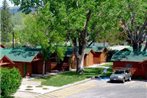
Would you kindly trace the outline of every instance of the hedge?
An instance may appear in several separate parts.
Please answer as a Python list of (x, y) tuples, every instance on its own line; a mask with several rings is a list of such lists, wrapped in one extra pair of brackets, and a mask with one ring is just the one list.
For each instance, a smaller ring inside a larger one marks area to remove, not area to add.
[(16, 92), (19, 87), (21, 83), (22, 78), (18, 70), (15, 68), (7, 69), (9, 68), (0, 68), (0, 72), (1, 70), (0, 74), (1, 82), (0, 80), (0, 85), (1, 91), (0, 89), (1, 95), (1, 97), (4, 97), (9, 96)]

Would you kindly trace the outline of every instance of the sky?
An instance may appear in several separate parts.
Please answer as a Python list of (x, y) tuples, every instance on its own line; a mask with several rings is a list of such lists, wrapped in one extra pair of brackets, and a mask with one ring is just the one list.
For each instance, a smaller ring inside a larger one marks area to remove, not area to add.
[[(13, 5), (9, 0), (6, 0), (9, 6), (10, 7), (14, 7), (14, 3)], [(3, 1), (5, 0), (0, 0), (0, 7), (2, 7)]]

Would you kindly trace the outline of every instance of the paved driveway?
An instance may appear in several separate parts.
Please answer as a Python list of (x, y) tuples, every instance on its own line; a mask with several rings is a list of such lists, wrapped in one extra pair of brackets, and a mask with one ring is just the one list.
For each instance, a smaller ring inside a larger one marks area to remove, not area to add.
[(144, 81), (135, 81), (127, 82), (123, 84), (124, 83), (108, 83), (103, 81), (99, 82), (101, 81), (94, 81), (97, 83), (95, 87), (89, 89), (82, 92), (77, 93), (73, 95), (68, 96), (65, 98), (147, 98), (147, 80), (146, 82)]
[(53, 92), (47, 93), (43, 95), (38, 96), (37, 98), (147, 98), (147, 81), (135, 81), (127, 82), (123, 84), (124, 83), (107, 83), (107, 81), (95, 80), (90, 80), (90, 81), (80, 84), (76, 85), (66, 88), (59, 90)]

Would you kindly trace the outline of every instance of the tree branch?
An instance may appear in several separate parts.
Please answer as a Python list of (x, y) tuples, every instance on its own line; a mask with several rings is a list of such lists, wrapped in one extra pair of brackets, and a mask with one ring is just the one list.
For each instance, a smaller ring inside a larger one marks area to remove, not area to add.
[(132, 28), (134, 27), (135, 23), (135, 13), (132, 12), (131, 15), (131, 22), (130, 20)]
[(78, 37), (79, 41), (79, 54), (82, 54), (83, 53), (85, 48), (86, 48), (87, 42), (87, 38), (86, 38), (88, 34), (88, 32), (87, 31), (90, 18), (91, 14), (91, 10), (88, 10), (88, 13), (86, 15), (86, 20), (82, 31), (80, 32), (79, 33), (79, 39)]
[(139, 28), (139, 35), (137, 36), (139, 36), (138, 40), (140, 40), (143, 36), (145, 33), (144, 29), (145, 30), (147, 26), (147, 16), (146, 18), (143, 25)]
[(91, 45), (94, 41), (93, 39), (87, 46), (88, 47), (92, 46)]
[(147, 49), (147, 42), (146, 40), (145, 46), (143, 50), (144, 51), (146, 51)]
[(130, 30), (128, 25), (123, 18), (121, 21), (122, 23), (121, 24), (125, 34), (127, 35), (129, 41), (130, 40), (134, 40), (132, 36), (131, 30)]
[(79, 41), (79, 45), (84, 45), (82, 44), (86, 45), (87, 41), (86, 36), (87, 38), (87, 34), (88, 32), (87, 31), (88, 25), (90, 18), (91, 14), (91, 10), (88, 10), (88, 12), (86, 16), (86, 20), (82, 31), (80, 32)]

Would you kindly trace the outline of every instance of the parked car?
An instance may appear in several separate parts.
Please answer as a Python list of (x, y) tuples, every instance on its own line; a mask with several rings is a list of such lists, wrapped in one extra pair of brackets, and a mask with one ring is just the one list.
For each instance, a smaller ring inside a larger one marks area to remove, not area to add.
[(110, 78), (110, 82), (115, 81), (122, 81), (123, 83), (128, 80), (129, 81), (131, 81), (131, 73), (129, 69), (118, 69), (120, 70), (116, 70), (111, 74)]

